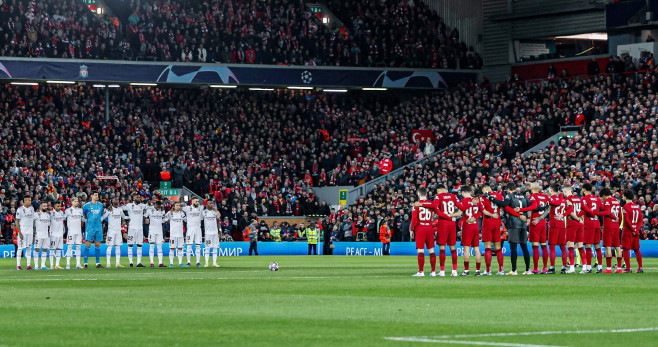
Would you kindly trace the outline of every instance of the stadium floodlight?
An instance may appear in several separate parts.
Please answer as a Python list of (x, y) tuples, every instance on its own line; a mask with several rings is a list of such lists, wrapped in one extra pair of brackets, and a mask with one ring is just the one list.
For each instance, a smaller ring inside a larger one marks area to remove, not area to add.
[(211, 88), (237, 88), (237, 85), (210, 85)]
[(106, 86), (107, 85), (99, 84), (93, 84), (93, 87), (98, 88), (105, 88)]
[(256, 91), (272, 91), (275, 89), (271, 88), (249, 88), (249, 90)]
[(11, 82), (12, 85), (30, 86), (36, 86), (39, 84), (35, 82)]
[(106, 87), (111, 88), (118, 88), (121, 86), (116, 84), (115, 84), (111, 84)]
[(157, 86), (157, 83), (146, 83), (137, 82), (133, 83), (130, 83), (131, 86)]
[(313, 87), (307, 86), (289, 86), (286, 88), (290, 89), (303, 90), (309, 90), (313, 89)]
[(75, 84), (75, 81), (56, 80), (47, 80), (46, 82), (49, 84)]
[(365, 91), (386, 91), (387, 89), (388, 88), (371, 87), (365, 87), (361, 89)]
[(335, 93), (346, 93), (347, 91), (347, 89), (325, 89), (322, 91), (326, 92)]

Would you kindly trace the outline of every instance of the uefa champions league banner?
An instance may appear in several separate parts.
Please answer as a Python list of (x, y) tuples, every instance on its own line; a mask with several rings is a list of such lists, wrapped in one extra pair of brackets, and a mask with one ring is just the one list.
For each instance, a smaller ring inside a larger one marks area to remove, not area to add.
[[(333, 255), (352, 256), (383, 256), (382, 244), (378, 242), (334, 242), (335, 247), (333, 251)], [(258, 252), (260, 256), (295, 255), (308, 255), (308, 245), (304, 242), (258, 242)], [(220, 244), (219, 256), (249, 256), (249, 242), (225, 242)], [(390, 255), (395, 256), (416, 256), (415, 242), (391, 242)], [(644, 257), (658, 257), (658, 240), (640, 241), (640, 248)], [(11, 258), (15, 257), (13, 245), (0, 245), (0, 258)], [(155, 245), (144, 244), (142, 251), (144, 256), (148, 256), (148, 248)], [(505, 243), (503, 249), (504, 255), (510, 256), (509, 243)], [(128, 245), (124, 244), (121, 248), (121, 256), (127, 256)], [(169, 255), (169, 246), (166, 242), (163, 246), (164, 257)], [(456, 251), (459, 256), (463, 256), (464, 248), (457, 244)], [(107, 246), (101, 243), (101, 255), (105, 258)], [(318, 254), (322, 254), (324, 244), (318, 243)], [(90, 258), (95, 256), (93, 244), (90, 249)], [(205, 248), (203, 243), (200, 250), (205, 255)], [(64, 245), (63, 253), (65, 256), (68, 245)], [(561, 254), (558, 246), (556, 255), (560, 258)], [(485, 249), (482, 242), (480, 246), (482, 253)], [(451, 254), (449, 249), (446, 249), (447, 256)], [(475, 255), (472, 249), (470, 255)], [(632, 250), (630, 256), (635, 256)], [(84, 244), (81, 249), (84, 253)], [(438, 254), (438, 245), (435, 250)], [(533, 249), (529, 248), (531, 254)], [(522, 255), (519, 248), (519, 255)]]
[(237, 65), (169, 63), (153, 62), (103, 61), (71, 60), (67, 59), (37, 59), (3, 58), (0, 61), (0, 79), (55, 80), (126, 83), (128, 82), (188, 84), (220, 84), (258, 86), (360, 87), (408, 88), (417, 89), (437, 89), (456, 86), (460, 81), (477, 81), (478, 71), (442, 71), (426, 69), (402, 69), (322, 67), (294, 66)]

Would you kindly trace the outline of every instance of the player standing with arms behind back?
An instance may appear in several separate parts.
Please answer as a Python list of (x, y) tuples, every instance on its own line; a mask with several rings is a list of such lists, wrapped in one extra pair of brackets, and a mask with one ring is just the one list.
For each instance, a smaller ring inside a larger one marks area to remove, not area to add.
[(53, 211), (51, 211), (51, 219), (50, 252), (50, 266), (54, 269), (63, 269), (60, 265), (64, 232), (64, 223), (66, 216), (62, 209), (60, 201), (56, 201), (53, 205)]
[(157, 248), (158, 262), (158, 267), (165, 267), (163, 263), (163, 251), (162, 247), (164, 240), (162, 224), (166, 221), (165, 216), (165, 211), (160, 201), (156, 201), (154, 207), (149, 208), (146, 212), (147, 224), (149, 224), (149, 241), (152, 245), (149, 246), (149, 251), (150, 267), (154, 267), (154, 258), (155, 248)]
[(638, 266), (637, 273), (643, 273), (642, 256), (640, 250), (639, 234), (643, 224), (643, 217), (641, 209), (639, 205), (633, 202), (634, 194), (631, 190), (626, 189), (623, 193), (624, 199), (626, 203), (623, 208), (623, 223), (622, 240), (623, 256), (626, 266), (624, 273), (632, 273), (630, 259), (630, 250), (634, 250)]
[(128, 228), (128, 237), (127, 241), (128, 245), (128, 252), (129, 266), (133, 268), (133, 255), (134, 249), (133, 245), (136, 245), (137, 251), (137, 267), (145, 267), (141, 264), (142, 252), (142, 247), (144, 239), (143, 227), (145, 210), (148, 208), (148, 205), (141, 203), (141, 195), (135, 194), (133, 197), (133, 202), (124, 205), (121, 209), (127, 213), (129, 221)]
[(457, 269), (456, 236), (456, 218), (462, 216), (462, 207), (456, 196), (448, 192), (445, 186), (440, 184), (437, 189), (438, 193), (432, 204), (435, 209), (435, 213), (439, 214), (438, 229), (438, 238), (437, 243), (440, 249), (440, 271), (439, 276), (444, 276), (446, 255), (445, 254), (445, 247), (449, 246), (451, 251), (452, 263), (452, 271), (451, 276), (458, 276)]
[(173, 207), (165, 216), (165, 219), (169, 221), (170, 225), (170, 234), (169, 241), (170, 251), (169, 253), (170, 267), (173, 267), (174, 258), (174, 254), (177, 248), (178, 255), (179, 267), (183, 267), (182, 261), (183, 257), (183, 246), (184, 242), (183, 238), (184, 234), (184, 223), (186, 219), (185, 213), (181, 209), (180, 202), (174, 202)]
[(219, 235), (221, 215), (215, 207), (215, 203), (212, 201), (208, 201), (207, 205), (208, 209), (203, 211), (204, 226), (205, 232), (205, 267), (209, 267), (209, 258), (212, 253), (213, 259), (213, 267), (220, 267), (217, 263), (217, 258), (219, 250)]
[(88, 269), (88, 263), (89, 249), (93, 241), (95, 244), (96, 268), (103, 268), (100, 262), (100, 245), (103, 240), (102, 221), (102, 217), (104, 210), (103, 204), (98, 201), (98, 192), (92, 192), (91, 197), (91, 201), (84, 205), (83, 210), (83, 217), (86, 218), (86, 223), (85, 240), (86, 242), (84, 260), (84, 267)]
[(77, 197), (72, 199), (72, 206), (66, 210), (65, 217), (66, 215), (67, 235), (67, 255), (66, 253), (67, 262), (66, 269), (70, 269), (70, 263), (73, 252), (74, 244), (76, 248), (75, 252), (76, 254), (76, 269), (82, 269), (81, 260), (82, 227), (83, 217), (83, 213), (80, 207), (80, 201)]
[(200, 258), (201, 257), (200, 250), (200, 245), (202, 241), (201, 221), (202, 217), (203, 206), (199, 204), (199, 197), (192, 197), (192, 206), (186, 206), (181, 209), (186, 213), (187, 226), (187, 230), (185, 239), (187, 247), (187, 266), (190, 267), (192, 249), (192, 245), (195, 244), (196, 258), (196, 267), (201, 267)]
[(16, 213), (16, 217), (19, 237), (18, 243), (18, 247), (16, 255), (17, 261), (17, 270), (22, 270), (21, 265), (21, 254), (23, 249), (25, 249), (25, 255), (27, 262), (26, 270), (32, 270), (31, 264), (32, 250), (31, 250), (34, 238), (34, 224), (35, 212), (32, 205), (31, 196), (25, 195), (23, 198), (23, 205), (19, 207)]
[[(123, 243), (123, 235), (122, 230), (123, 220), (127, 218), (120, 207), (118, 198), (113, 198), (111, 204), (102, 216), (102, 220), (107, 220), (107, 232), (106, 245), (107, 247), (106, 252), (107, 262), (106, 264), (108, 268), (111, 266), (111, 260), (112, 248), (116, 247), (116, 263), (115, 267), (120, 268), (124, 267), (120, 264), (121, 252), (121, 247)], [(128, 249), (129, 253), (132, 250)]]

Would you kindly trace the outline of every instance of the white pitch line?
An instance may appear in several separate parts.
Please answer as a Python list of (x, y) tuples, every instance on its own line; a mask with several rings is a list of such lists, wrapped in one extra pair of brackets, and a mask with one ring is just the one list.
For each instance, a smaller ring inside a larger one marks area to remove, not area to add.
[(599, 330), (587, 330), (565, 331), (554, 331), (532, 332), (504, 333), (473, 334), (465, 335), (445, 335), (426, 337), (425, 338), (443, 339), (458, 338), (487, 337), (521, 336), (538, 335), (565, 334), (581, 334), (604, 333), (624, 333), (648, 331), (658, 331), (658, 327), (651, 327), (649, 328), (625, 329)]
[(473, 341), (455, 340), (437, 339), (417, 337), (385, 337), (386, 340), (406, 342), (417, 342), (434, 343), (451, 344), (472, 345), (493, 346), (516, 347), (561, 347), (563, 346), (544, 345), (526, 344), (495, 342)]

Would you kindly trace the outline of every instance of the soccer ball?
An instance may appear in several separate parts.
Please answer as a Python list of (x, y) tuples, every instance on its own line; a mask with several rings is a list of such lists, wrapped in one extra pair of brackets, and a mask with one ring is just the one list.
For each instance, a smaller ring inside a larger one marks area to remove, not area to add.
[(276, 262), (271, 262), (269, 265), (270, 272), (271, 271), (278, 271), (279, 267), (278, 263)]

